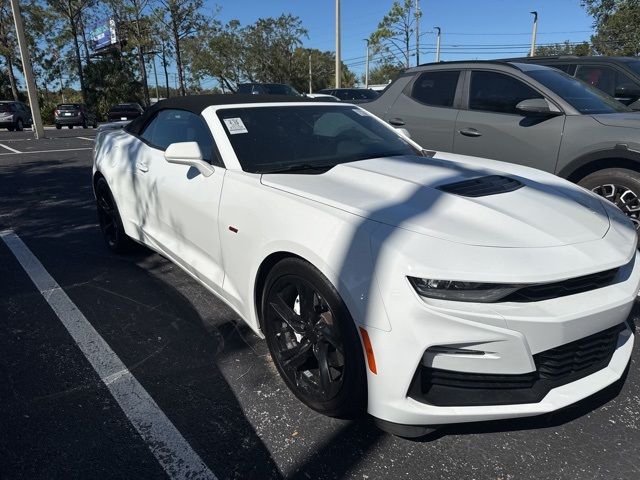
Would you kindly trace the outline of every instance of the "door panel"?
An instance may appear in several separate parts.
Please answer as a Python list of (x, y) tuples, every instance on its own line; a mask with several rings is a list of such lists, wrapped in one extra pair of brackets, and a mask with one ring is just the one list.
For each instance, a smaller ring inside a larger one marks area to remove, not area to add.
[(544, 117), (524, 116), (519, 114), (516, 105), (523, 100), (533, 98), (545, 98), (542, 94), (518, 79), (503, 73), (491, 71), (472, 71), (470, 76), (468, 110), (461, 110), (455, 125), (454, 148), (455, 153), (482, 157), (520, 164), (548, 171), (554, 174), (565, 120), (565, 115)]
[(454, 104), (460, 71), (429, 71), (421, 74), (414, 82), (409, 91), (401, 92), (395, 102), (385, 115), (385, 120), (394, 126), (405, 128), (409, 131), (412, 139), (426, 149), (451, 152), (453, 148), (453, 134), (455, 123), (459, 110), (454, 108)]

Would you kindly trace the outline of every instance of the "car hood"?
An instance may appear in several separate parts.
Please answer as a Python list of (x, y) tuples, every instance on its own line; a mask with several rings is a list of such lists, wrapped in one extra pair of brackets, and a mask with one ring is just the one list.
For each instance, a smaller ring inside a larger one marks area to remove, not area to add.
[[(364, 218), (450, 241), (472, 245), (516, 248), (559, 246), (601, 239), (608, 231), (610, 224), (605, 210), (599, 199), (576, 186), (551, 175), (536, 173), (537, 181), (513, 174), (505, 174), (476, 164), (420, 157), (406, 156), (400, 157), (370, 159), (339, 165), (322, 174), (264, 174), (261, 180), (264, 185), (337, 208)], [(523, 183), (522, 187), (509, 192), (473, 197), (442, 191), (445, 185), (491, 175), (503, 175)]]
[(592, 116), (595, 120), (604, 125), (617, 127), (640, 128), (640, 112), (628, 112), (624, 113), (598, 114)]

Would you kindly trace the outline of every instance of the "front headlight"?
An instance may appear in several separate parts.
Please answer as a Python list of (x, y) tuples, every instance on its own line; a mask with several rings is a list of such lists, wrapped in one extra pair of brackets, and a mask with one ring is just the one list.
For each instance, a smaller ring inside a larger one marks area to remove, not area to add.
[(437, 299), (456, 301), (488, 303), (497, 301), (520, 289), (527, 285), (519, 284), (504, 284), (441, 280), (411, 277), (407, 277), (409, 281), (420, 296)]

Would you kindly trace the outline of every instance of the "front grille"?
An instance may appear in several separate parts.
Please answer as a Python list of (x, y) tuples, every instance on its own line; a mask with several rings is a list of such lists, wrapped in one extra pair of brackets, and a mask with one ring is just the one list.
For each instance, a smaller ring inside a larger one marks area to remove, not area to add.
[(619, 325), (593, 335), (537, 354), (533, 357), (536, 365), (538, 374), (541, 379), (560, 379), (572, 373), (591, 369), (594, 365), (607, 364), (615, 349), (619, 333), (623, 330), (623, 325)]
[(502, 302), (530, 302), (539, 301), (576, 294), (604, 287), (612, 284), (618, 272), (618, 267), (610, 270), (553, 283), (534, 285), (522, 288), (501, 299)]
[(499, 175), (492, 175), (444, 185), (437, 187), (440, 190), (449, 193), (469, 197), (479, 197), (514, 191), (524, 186), (521, 182), (515, 179)]
[(417, 370), (408, 395), (415, 400), (437, 406), (459, 406), (519, 404), (539, 402), (552, 389), (575, 381), (605, 368), (609, 363), (616, 348), (619, 334), (625, 329), (625, 324), (621, 324), (590, 336), (537, 354), (533, 356), (537, 371), (517, 375), (469, 373), (435, 369), (421, 365)]

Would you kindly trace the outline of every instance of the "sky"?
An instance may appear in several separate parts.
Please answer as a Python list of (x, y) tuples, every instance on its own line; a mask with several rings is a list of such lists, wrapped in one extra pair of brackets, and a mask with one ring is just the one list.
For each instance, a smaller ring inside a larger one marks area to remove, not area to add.
[[(433, 27), (438, 26), (442, 29), (441, 46), (441, 60), (484, 59), (526, 55), (529, 50), (533, 17), (529, 12), (538, 11), (538, 44), (562, 42), (568, 40), (576, 42), (590, 39), (593, 20), (580, 5), (580, 0), (419, 0), (422, 13), (420, 30), (425, 33), (421, 38), (421, 63), (434, 60), (436, 36)], [(304, 27), (309, 31), (309, 38), (304, 40), (304, 47), (333, 51), (335, 47), (335, 0), (208, 0), (205, 7), (212, 12), (216, 4), (220, 9), (217, 17), (223, 21), (238, 19), (243, 25), (250, 23), (261, 17), (276, 17), (283, 13), (290, 13), (301, 18)], [(378, 23), (391, 7), (393, 0), (342, 0), (341, 14), (342, 20), (342, 59), (358, 76), (364, 72), (365, 39), (376, 29)]]

